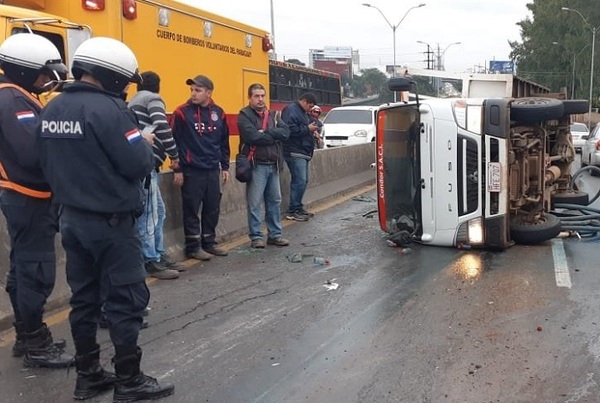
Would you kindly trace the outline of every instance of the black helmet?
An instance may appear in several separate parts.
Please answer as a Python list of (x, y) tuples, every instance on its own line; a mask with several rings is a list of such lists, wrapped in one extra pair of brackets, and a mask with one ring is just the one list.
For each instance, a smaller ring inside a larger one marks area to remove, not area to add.
[(60, 75), (66, 75), (67, 70), (61, 59), (60, 53), (54, 44), (49, 40), (43, 36), (31, 33), (18, 33), (7, 38), (0, 46), (0, 64), (6, 76), (16, 84), (33, 93), (39, 93), (43, 89), (33, 87), (41, 72), (52, 78), (60, 79)]
[(100, 82), (105, 90), (117, 94), (122, 93), (130, 82), (137, 83), (141, 83), (142, 79), (138, 72), (138, 64), (135, 56), (128, 46), (117, 40), (105, 37), (96, 37), (87, 40), (80, 45), (75, 52), (73, 58), (73, 64), (71, 70), (74, 77), (79, 80), (84, 73), (90, 74)]

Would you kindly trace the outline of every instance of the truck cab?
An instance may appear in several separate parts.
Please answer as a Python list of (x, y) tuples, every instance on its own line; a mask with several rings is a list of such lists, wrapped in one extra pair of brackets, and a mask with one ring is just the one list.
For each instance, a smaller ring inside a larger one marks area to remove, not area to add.
[[(378, 110), (376, 143), (377, 157), (377, 193), (380, 227), (399, 243), (418, 242), (426, 244), (464, 248), (474, 247), (504, 249), (515, 243), (534, 244), (553, 238), (560, 232), (560, 220), (549, 212), (553, 202), (566, 200), (587, 203), (587, 195), (576, 193), (569, 189), (570, 167), (575, 155), (569, 131), (570, 113), (583, 113), (588, 103), (562, 100), (549, 94), (520, 98), (510, 97), (429, 99), (420, 101), (417, 94), (416, 101), (384, 105)], [(414, 83), (405, 78), (390, 79), (390, 89), (397, 91), (414, 90)]]

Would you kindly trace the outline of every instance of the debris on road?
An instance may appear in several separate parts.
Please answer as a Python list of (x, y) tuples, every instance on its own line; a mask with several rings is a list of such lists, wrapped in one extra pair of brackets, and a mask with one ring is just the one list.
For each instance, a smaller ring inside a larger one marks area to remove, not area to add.
[(328, 291), (332, 290), (336, 290), (339, 286), (339, 284), (334, 282), (336, 280), (335, 278), (325, 282), (324, 287), (327, 288)]
[(316, 265), (329, 265), (330, 263), (330, 261), (329, 260), (322, 257), (319, 257), (315, 256), (313, 260), (313, 263)]
[(364, 196), (360, 195), (352, 198), (353, 201), (368, 202), (374, 202), (377, 201), (373, 198), (369, 196)]

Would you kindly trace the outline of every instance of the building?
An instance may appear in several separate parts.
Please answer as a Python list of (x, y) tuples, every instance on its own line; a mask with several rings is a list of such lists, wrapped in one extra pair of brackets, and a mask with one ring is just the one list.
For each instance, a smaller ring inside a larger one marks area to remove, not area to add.
[(326, 46), (322, 49), (309, 49), (309, 67), (332, 72), (339, 74), (343, 79), (350, 80), (353, 78), (355, 72), (359, 71), (360, 67), (360, 59), (358, 50), (353, 50), (352, 47), (346, 46)]

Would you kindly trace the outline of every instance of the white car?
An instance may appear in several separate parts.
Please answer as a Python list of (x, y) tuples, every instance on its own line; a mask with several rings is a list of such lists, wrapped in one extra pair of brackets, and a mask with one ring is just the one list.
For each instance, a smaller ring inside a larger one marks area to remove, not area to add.
[(585, 136), (589, 136), (589, 130), (587, 126), (583, 123), (572, 123), (570, 126), (570, 133), (571, 131), (573, 145), (576, 151), (581, 151), (585, 143), (585, 139), (582, 138)]
[(581, 163), (582, 166), (590, 165), (594, 165), (600, 167), (600, 124), (597, 124), (592, 131), (585, 142), (582, 148)]
[(350, 145), (371, 142), (375, 140), (376, 130), (375, 126), (376, 122), (376, 114), (379, 106), (348, 106), (346, 107), (337, 107), (330, 110), (323, 121), (323, 130), (324, 142), (326, 147), (332, 147)]

